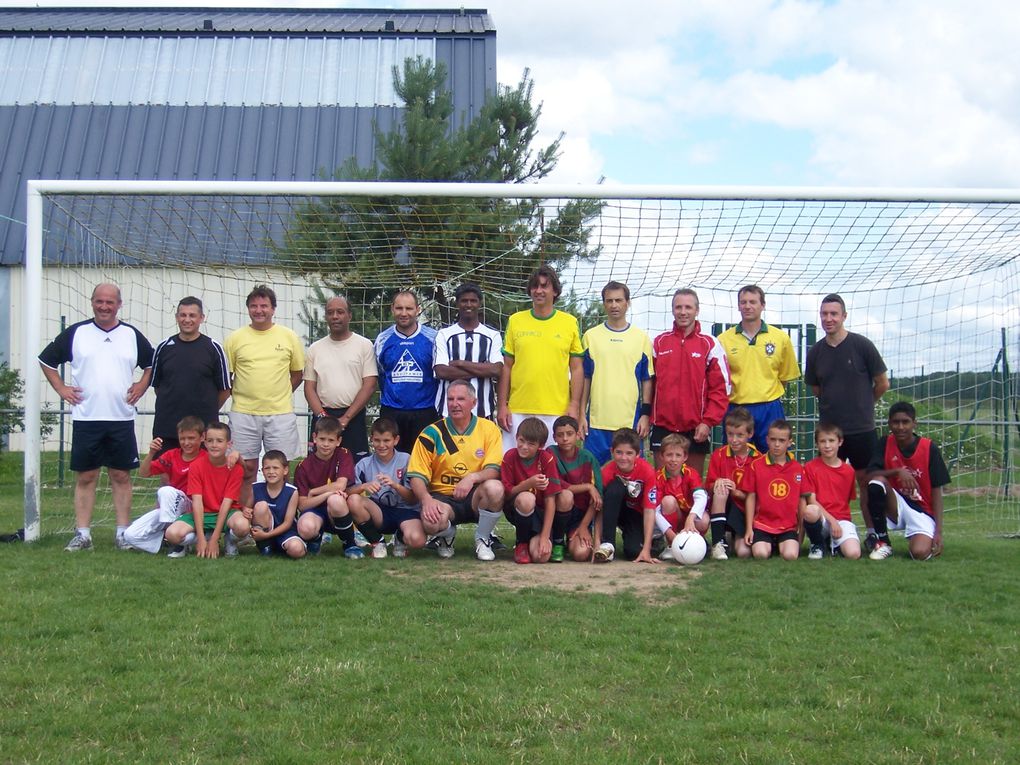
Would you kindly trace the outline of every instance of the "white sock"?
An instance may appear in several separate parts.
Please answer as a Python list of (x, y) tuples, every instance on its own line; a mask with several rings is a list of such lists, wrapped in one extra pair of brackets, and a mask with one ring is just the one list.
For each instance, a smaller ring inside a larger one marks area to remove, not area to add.
[(91, 532), (90, 527), (76, 527), (76, 533), (81, 536), (87, 539), (91, 539)]
[(502, 512), (495, 512), (480, 508), (479, 511), (479, 518), (475, 535), (475, 539), (489, 540), (498, 522), (502, 516)]
[(119, 539), (125, 532), (129, 526), (117, 525), (116, 528), (116, 535)]
[(452, 540), (456, 533), (456, 528), (451, 522), (446, 529), (436, 534), (437, 537), (445, 539)]
[(192, 531), (187, 534), (183, 539), (181, 543), (184, 546), (189, 546), (194, 544), (196, 540), (196, 534)]

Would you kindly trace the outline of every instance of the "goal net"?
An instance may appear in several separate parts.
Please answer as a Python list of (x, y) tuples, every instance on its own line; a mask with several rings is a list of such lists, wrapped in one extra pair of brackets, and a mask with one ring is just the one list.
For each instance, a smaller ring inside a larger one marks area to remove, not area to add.
[[(73, 524), (66, 459), (71, 426), (53, 392), (40, 381), (34, 355), (64, 326), (90, 316), (89, 297), (95, 283), (112, 280), (123, 288), (122, 316), (155, 343), (175, 332), (174, 310), (181, 297), (195, 294), (206, 303), (206, 333), (219, 340), (248, 321), (243, 299), (254, 284), (270, 284), (280, 299), (275, 318), (309, 343), (325, 334), (321, 305), (332, 294), (345, 294), (353, 305), (353, 329), (371, 339), (389, 322), (389, 298), (395, 288), (413, 288), (422, 299), (423, 320), (438, 326), (453, 319), (453, 290), (463, 281), (477, 282), (485, 291), (486, 322), (502, 328), (508, 314), (527, 305), (526, 276), (542, 262), (558, 268), (565, 287), (560, 307), (580, 315), (583, 329), (600, 320), (599, 291), (609, 279), (627, 283), (632, 293), (631, 320), (653, 336), (671, 327), (670, 296), (681, 286), (698, 291), (702, 329), (716, 333), (738, 320), (736, 290), (755, 283), (766, 291), (765, 321), (789, 331), (802, 364), (808, 347), (824, 335), (817, 323), (820, 298), (835, 291), (848, 303), (847, 328), (871, 338), (889, 366), (892, 388), (877, 408), (880, 426), (890, 403), (905, 398), (917, 405), (921, 431), (941, 445), (954, 478), (946, 501), (947, 521), (992, 534), (1020, 531), (1015, 467), (1020, 439), (1015, 376), (1020, 310), (1020, 197), (1010, 192), (883, 191), (879, 190), (508, 186), (481, 184), (43, 182), (30, 187), (29, 249), (25, 268), (12, 272), (12, 358), (21, 359), (28, 379), (26, 407), (55, 418), (41, 442), (12, 437), (11, 449), (26, 449), (26, 517), (37, 530), (38, 490), (47, 494), (45, 532), (67, 531)], [(798, 380), (786, 393), (800, 457), (811, 457), (817, 409), (812, 393)], [(137, 434), (140, 450), (150, 441), (152, 391), (140, 401)], [(109, 497), (100, 496), (94, 524), (113, 523)], [(151, 485), (136, 481), (135, 513), (148, 506)], [(295, 411), (308, 411), (298, 389)]]

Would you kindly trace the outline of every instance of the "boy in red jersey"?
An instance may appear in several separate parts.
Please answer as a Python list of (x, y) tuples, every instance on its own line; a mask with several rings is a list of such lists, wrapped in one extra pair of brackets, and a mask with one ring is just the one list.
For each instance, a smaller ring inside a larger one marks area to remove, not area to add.
[(238, 554), (237, 543), (250, 533), (250, 521), (241, 511), (239, 502), (244, 468), (240, 464), (228, 465), (227, 457), (231, 442), (231, 430), (225, 423), (214, 422), (207, 425), (204, 436), (206, 451), (192, 462), (188, 474), (187, 491), (192, 503), (192, 512), (184, 514), (167, 528), (165, 539), (174, 545), (189, 545), (193, 539), (198, 557), (218, 558), (219, 552), (219, 538), (225, 526), (224, 545), (226, 556), (233, 557)]
[[(150, 444), (148, 452), (141, 462), (138, 470), (140, 477), (165, 476), (163, 485), (157, 491), (157, 508), (164, 512), (166, 519), (171, 516), (175, 518), (192, 510), (191, 501), (186, 492), (189, 471), (194, 460), (200, 456), (205, 426), (199, 418), (187, 415), (177, 423), (177, 438), (179, 446), (161, 453), (164, 439), (157, 437)], [(173, 548), (168, 554), (172, 559), (185, 556), (187, 548), (181, 545)]]
[(621, 428), (614, 433), (611, 445), (612, 460), (602, 468), (604, 492), (601, 524), (596, 524), (597, 534), (593, 562), (604, 563), (614, 560), (616, 532), (618, 526), (622, 532), (625, 558), (641, 563), (659, 563), (650, 553), (655, 521), (655, 512), (658, 504), (656, 475), (653, 467), (639, 456), (640, 440), (637, 432), (629, 428)]
[(792, 428), (786, 420), (776, 420), (769, 427), (767, 435), (768, 453), (752, 461), (743, 476), (740, 487), (747, 495), (745, 502), (745, 528), (744, 543), (749, 546), (755, 559), (768, 559), (776, 546), (783, 560), (789, 561), (798, 559), (800, 547), (798, 535), (799, 504), (803, 493), (802, 466), (789, 455), (788, 451), (792, 445)]
[(942, 526), (943, 504), (942, 487), (950, 483), (950, 475), (937, 445), (929, 439), (915, 435), (916, 410), (909, 402), (901, 401), (890, 406), (888, 419), (890, 434), (882, 438), (868, 468), (868, 504), (878, 541), (869, 558), (883, 560), (893, 554), (887, 530), (903, 530), (908, 541), (910, 556), (917, 560), (926, 560), (942, 553)]
[(815, 428), (815, 440), (819, 455), (804, 466), (804, 491), (809, 494), (803, 513), (804, 526), (811, 544), (808, 559), (819, 559), (823, 557), (827, 538), (831, 552), (853, 560), (859, 559), (861, 555), (860, 539), (856, 527), (851, 520), (850, 501), (856, 498), (856, 473), (851, 465), (839, 458), (838, 453), (843, 441), (842, 432), (838, 425), (822, 423)]
[(364, 553), (355, 542), (353, 522), (347, 500), (347, 488), (354, 483), (354, 463), (349, 451), (341, 446), (341, 427), (338, 419), (328, 416), (317, 419), (313, 431), (314, 451), (305, 458), (295, 471), (294, 480), (298, 490), (298, 534), (306, 542), (309, 554), (317, 554), (320, 548), (323, 531), (335, 532), (344, 546), (344, 557), (352, 559), (364, 559)]
[[(567, 525), (567, 550), (574, 561), (591, 561), (593, 552), (593, 521), (602, 508), (602, 490), (601, 467), (594, 456), (578, 444), (579, 422), (567, 414), (554, 420), (554, 445), (548, 448), (557, 461), (557, 466), (563, 488), (558, 500), (571, 509)], [(554, 539), (553, 560), (557, 553)]]
[(745, 526), (745, 493), (740, 487), (742, 478), (751, 461), (761, 456), (751, 442), (754, 432), (754, 419), (750, 411), (743, 407), (736, 407), (727, 414), (724, 420), (727, 444), (714, 451), (710, 457), (705, 489), (712, 495), (710, 517), (712, 542), (711, 555), (714, 560), (728, 560), (725, 536), (727, 528), (732, 532), (734, 549), (739, 558), (750, 558), (751, 552), (750, 547), (744, 543)]
[(666, 545), (659, 557), (663, 560), (673, 560), (671, 544), (679, 531), (696, 532), (703, 535), (709, 530), (709, 520), (705, 512), (709, 496), (702, 486), (700, 476), (686, 464), (691, 441), (683, 434), (668, 434), (661, 441), (661, 458), (664, 466), (657, 474), (657, 491), (661, 503), (656, 512), (656, 527), (664, 536)]
[(558, 496), (562, 490), (555, 458), (548, 450), (542, 448), (548, 439), (548, 429), (544, 422), (536, 417), (526, 417), (521, 421), (516, 434), (517, 446), (504, 454), (499, 474), (505, 491), (504, 512), (518, 533), (513, 558), (519, 564), (550, 562), (554, 538), (559, 540), (559, 563), (563, 560), (563, 537), (571, 506), (559, 509)]

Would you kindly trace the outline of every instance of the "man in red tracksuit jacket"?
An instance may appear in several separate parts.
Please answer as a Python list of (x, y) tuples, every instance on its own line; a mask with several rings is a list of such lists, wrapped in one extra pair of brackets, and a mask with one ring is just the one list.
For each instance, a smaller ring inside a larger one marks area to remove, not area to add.
[(659, 454), (662, 439), (669, 433), (682, 433), (692, 441), (687, 464), (700, 475), (703, 471), (705, 456), (711, 449), (710, 434), (712, 428), (720, 424), (727, 411), (731, 386), (726, 356), (723, 348), (713, 336), (702, 333), (697, 317), (699, 310), (698, 296), (692, 289), (680, 289), (672, 297), (673, 329), (656, 337), (653, 343), (654, 371), (654, 390), (651, 417), (651, 444), (656, 453), (656, 465), (660, 463)]

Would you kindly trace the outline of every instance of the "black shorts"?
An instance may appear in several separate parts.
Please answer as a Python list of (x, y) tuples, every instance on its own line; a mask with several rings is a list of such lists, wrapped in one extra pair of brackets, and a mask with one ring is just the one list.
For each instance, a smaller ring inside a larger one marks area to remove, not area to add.
[[(366, 415), (364, 408), (351, 418), (342, 434), (342, 445), (351, 452), (355, 465), (361, 459), (369, 454), (369, 444)], [(329, 415), (338, 419), (347, 414), (347, 408), (338, 408), (324, 407), (324, 411)], [(314, 417), (310, 423), (310, 428), (314, 429)], [(309, 441), (312, 438), (310, 429)]]
[(796, 530), (793, 530), (776, 534), (763, 531), (758, 529), (754, 529), (753, 534), (752, 544), (756, 544), (761, 542), (765, 542), (770, 544), (774, 547), (780, 543), (786, 541), (798, 541), (798, 534)]
[(75, 421), (73, 425), (70, 461), (70, 470), (77, 472), (82, 472), (94, 470), (104, 467), (122, 470), (131, 470), (139, 467), (139, 458), (133, 421)]
[[(704, 442), (696, 442), (694, 439), (694, 430), (679, 433), (689, 438), (691, 444), (690, 453), (703, 454), (708, 454), (711, 450), (711, 437), (707, 438)], [(661, 442), (665, 436), (678, 431), (672, 431), (657, 425), (653, 425), (651, 431), (651, 445), (652, 449), (657, 451), (661, 446)]]
[[(572, 507), (567, 522), (567, 530), (568, 536), (572, 536), (580, 526), (587, 512), (583, 511), (576, 507)], [(593, 515), (592, 520), (588, 525), (589, 531), (593, 530), (594, 521), (595, 515)]]
[(410, 454), (419, 434), (429, 425), (441, 418), (434, 408), (422, 409), (399, 409), (386, 406), (380, 406), (380, 416), (393, 420), (397, 425), (399, 432), (399, 442), (396, 449)]
[(474, 494), (478, 487), (474, 486), (464, 499), (458, 499), (452, 496), (433, 492), (431, 496), (435, 499), (451, 507), (453, 511), (454, 517), (453, 523), (455, 526), (467, 523), (478, 523), (478, 512), (472, 508), (472, 501)]
[(875, 430), (849, 435), (844, 435), (842, 446), (839, 448), (838, 455), (841, 459), (848, 460), (855, 470), (863, 470), (868, 466), (878, 445), (878, 436)]
[(736, 537), (743, 537), (746, 531), (746, 516), (745, 511), (740, 508), (732, 501), (728, 499), (726, 507), (726, 524)]

